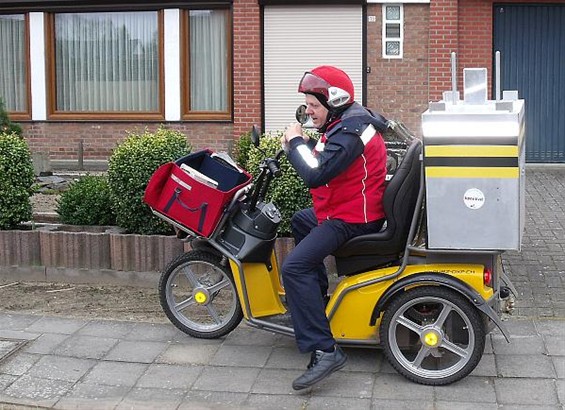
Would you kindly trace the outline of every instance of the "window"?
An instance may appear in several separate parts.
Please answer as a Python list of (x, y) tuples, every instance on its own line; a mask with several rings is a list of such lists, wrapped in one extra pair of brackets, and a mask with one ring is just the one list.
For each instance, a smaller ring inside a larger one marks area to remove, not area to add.
[(159, 11), (143, 12), (75, 13), (58, 13), (51, 16), (51, 60), (50, 118), (130, 118), (159, 119), (163, 118), (162, 77), (162, 17)]
[(13, 15), (0, 15), (0, 97), (4, 103), (6, 109), (14, 119), (24, 119), (29, 118), (28, 83), (28, 63), (27, 20), (25, 15), (21, 14)]
[(403, 5), (382, 5), (382, 12), (383, 19), (382, 30), (382, 42), (383, 58), (402, 58), (403, 54)]
[(231, 22), (229, 10), (225, 9), (215, 9), (213, 10), (189, 10), (184, 13), (183, 22), (182, 57), (183, 65), (183, 118), (201, 120), (231, 120), (232, 93), (231, 78)]

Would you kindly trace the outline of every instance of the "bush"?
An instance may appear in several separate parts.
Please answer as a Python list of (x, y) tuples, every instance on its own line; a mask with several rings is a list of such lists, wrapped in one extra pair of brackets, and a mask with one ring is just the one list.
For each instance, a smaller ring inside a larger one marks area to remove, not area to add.
[(0, 132), (0, 229), (12, 229), (22, 222), (30, 220), (32, 216), (32, 209), (30, 197), (33, 193), (34, 173), (31, 154), (26, 142), (14, 133), (9, 134)]
[(235, 147), (234, 157), (236, 162), (241, 166), (245, 168), (245, 164), (247, 164), (248, 159), (250, 150), (254, 148), (252, 144), (250, 136), (252, 135), (249, 131), (248, 133), (242, 134), (236, 142)]
[(116, 219), (111, 205), (110, 192), (107, 177), (103, 176), (86, 175), (71, 184), (68, 190), (64, 191), (58, 201), (57, 212), (60, 216), (62, 222), (66, 224), (79, 225), (115, 225)]
[(21, 137), (22, 129), (20, 125), (12, 122), (9, 118), (7, 111), (5, 109), (5, 105), (2, 99), (0, 97), (0, 133), (11, 134), (15, 134)]
[(179, 132), (161, 127), (153, 133), (146, 130), (142, 133), (129, 133), (127, 138), (114, 151), (109, 159), (108, 180), (112, 205), (116, 218), (117, 225), (132, 233), (145, 234), (169, 234), (173, 231), (171, 226), (154, 215), (149, 208), (143, 201), (144, 191), (153, 172), (161, 165), (186, 155), (190, 152), (191, 148), (187, 141), (186, 136)]
[[(284, 236), (291, 236), (290, 219), (294, 213), (301, 209), (307, 208), (312, 206), (311, 197), (307, 188), (303, 181), (298, 175), (288, 160), (283, 156), (280, 162), (282, 176), (273, 180), (269, 189), (267, 200), (273, 202), (280, 210), (282, 217), (282, 221), (279, 227), (279, 233)], [(283, 132), (279, 131), (270, 135), (266, 135), (262, 136), (259, 149), (252, 147), (249, 151), (247, 162), (241, 165), (256, 177), (258, 174), (258, 168), (261, 161), (265, 156), (274, 157), (280, 148), (280, 138)]]

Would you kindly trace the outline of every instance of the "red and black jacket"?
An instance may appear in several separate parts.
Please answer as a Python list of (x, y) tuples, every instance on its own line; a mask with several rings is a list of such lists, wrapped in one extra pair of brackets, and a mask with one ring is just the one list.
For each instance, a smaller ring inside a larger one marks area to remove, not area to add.
[(349, 223), (365, 223), (375, 221), (385, 217), (382, 201), (385, 186), (386, 166), (386, 148), (379, 130), (383, 125), (382, 120), (374, 116), (357, 102), (344, 111), (340, 118), (330, 125), (319, 141), (311, 140), (307, 143), (301, 138), (294, 138), (290, 141), (288, 159), (310, 189), (312, 196), (316, 215), (319, 222), (329, 219), (339, 219)]

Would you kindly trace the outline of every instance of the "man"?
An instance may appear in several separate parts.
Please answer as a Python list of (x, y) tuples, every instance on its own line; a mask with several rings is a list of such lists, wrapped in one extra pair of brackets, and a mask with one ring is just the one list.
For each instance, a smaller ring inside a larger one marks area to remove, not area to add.
[(311, 386), (345, 365), (347, 357), (337, 344), (331, 332), (325, 310), (327, 302), (328, 280), (323, 260), (349, 239), (355, 236), (380, 231), (385, 217), (382, 202), (386, 169), (386, 149), (379, 130), (384, 130), (385, 122), (354, 101), (354, 87), (348, 75), (338, 68), (330, 66), (320, 66), (304, 74), (297, 91), (305, 94), (306, 112), (322, 136), (318, 142), (303, 135), (301, 124), (295, 123), (290, 125), (281, 138), (290, 162), (310, 189), (314, 206), (296, 213), (290, 221), (296, 245), (283, 264), (282, 273), (288, 306), (291, 314), (297, 345), (301, 352), (311, 352), (311, 359), (306, 372), (293, 382), (293, 389), (300, 390)]

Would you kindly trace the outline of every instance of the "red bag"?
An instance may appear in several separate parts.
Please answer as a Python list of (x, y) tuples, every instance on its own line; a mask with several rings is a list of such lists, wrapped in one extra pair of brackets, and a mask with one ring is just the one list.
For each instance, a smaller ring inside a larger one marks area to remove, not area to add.
[[(208, 237), (215, 229), (226, 207), (240, 188), (249, 183), (252, 176), (243, 170), (238, 170), (218, 159), (211, 156), (212, 152), (208, 150), (203, 150), (161, 166), (154, 172), (145, 190), (144, 201), (153, 209), (198, 234)], [(188, 166), (187, 171), (181, 168)]]

